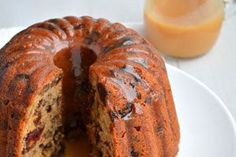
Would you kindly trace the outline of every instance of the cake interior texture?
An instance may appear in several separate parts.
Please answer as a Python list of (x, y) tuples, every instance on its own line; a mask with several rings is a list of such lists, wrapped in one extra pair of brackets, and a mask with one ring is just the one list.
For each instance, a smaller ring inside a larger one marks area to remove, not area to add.
[(52, 83), (45, 87), (41, 93), (34, 100), (27, 116), (26, 117), (27, 120), (26, 123), (27, 124), (24, 130), (23, 135), (24, 135), (21, 146), (22, 146), (21, 150), (22, 157), (39, 157), (46, 156), (44, 157), (52, 156), (56, 156), (60, 154), (63, 149), (63, 145), (62, 141), (64, 136), (63, 131), (62, 115), (63, 111), (62, 94), (62, 85), (60, 80), (57, 77)]

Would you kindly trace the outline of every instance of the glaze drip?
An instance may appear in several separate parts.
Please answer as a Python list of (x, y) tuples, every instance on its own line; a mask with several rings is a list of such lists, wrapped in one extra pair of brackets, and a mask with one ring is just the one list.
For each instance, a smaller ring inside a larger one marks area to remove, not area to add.
[(93, 102), (93, 96), (92, 88), (89, 82), (88, 74), (89, 68), (97, 59), (97, 55), (93, 51), (89, 49), (84, 47), (78, 46), (79, 47), (74, 47), (62, 50), (55, 55), (54, 59), (55, 65), (62, 69), (64, 74), (63, 81), (63, 88), (65, 107), (65, 113), (70, 113), (65, 115), (65, 123), (66, 127), (65, 128), (66, 132), (70, 132), (70, 130), (81, 128), (85, 128), (84, 123), (78, 121), (86, 121), (87, 117), (83, 117), (80, 115), (87, 115), (89, 111), (88, 112), (89, 108)]

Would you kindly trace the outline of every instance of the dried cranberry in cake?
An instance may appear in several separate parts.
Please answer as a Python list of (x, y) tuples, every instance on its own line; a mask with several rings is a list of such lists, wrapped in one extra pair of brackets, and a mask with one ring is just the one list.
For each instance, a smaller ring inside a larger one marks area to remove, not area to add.
[(38, 128), (28, 133), (26, 137), (25, 138), (25, 148), (24, 148), (22, 153), (24, 154), (28, 152), (31, 148), (33, 148), (38, 140), (40, 140), (44, 127), (40, 128)]

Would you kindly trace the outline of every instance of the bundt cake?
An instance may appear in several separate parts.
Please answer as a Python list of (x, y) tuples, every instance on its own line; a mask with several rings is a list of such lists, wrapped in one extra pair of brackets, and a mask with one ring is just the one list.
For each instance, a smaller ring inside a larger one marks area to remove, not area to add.
[(1, 157), (56, 157), (63, 153), (63, 137), (73, 129), (85, 128), (93, 148), (91, 156), (116, 157), (173, 157), (177, 155), (180, 135), (178, 122), (170, 87), (164, 62), (153, 47), (146, 40), (131, 29), (129, 29), (118, 23), (111, 23), (104, 19), (95, 19), (85, 16), (80, 18), (74, 17), (67, 17), (60, 19), (53, 19), (40, 23), (35, 24), (22, 31), (12, 38), (0, 51), (0, 151)]

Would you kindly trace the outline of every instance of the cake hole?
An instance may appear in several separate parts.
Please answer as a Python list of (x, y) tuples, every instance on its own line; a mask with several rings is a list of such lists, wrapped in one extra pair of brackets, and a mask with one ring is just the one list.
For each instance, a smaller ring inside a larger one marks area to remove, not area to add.
[(88, 138), (85, 133), (86, 131), (86, 124), (87, 124), (90, 105), (92, 105), (94, 100), (94, 95), (92, 91), (92, 87), (89, 81), (88, 75), (89, 71), (89, 67), (97, 60), (97, 56), (94, 51), (85, 47), (77, 46), (70, 48), (64, 49), (59, 52), (55, 55), (54, 60), (55, 65), (63, 71), (63, 77), (62, 81), (63, 89), (63, 101), (65, 104), (64, 113), (63, 118), (64, 116), (64, 124), (66, 143), (66, 147), (64, 156), (71, 156), (71, 157), (75, 154), (80, 154), (80, 156), (89, 157), (91, 152)]
[(87, 135), (84, 133), (82, 133), (76, 140), (74, 139), (68, 140), (66, 143), (65, 152), (64, 157), (78, 157), (78, 155), (82, 157), (90, 157), (91, 148)]
[[(54, 62), (56, 66), (63, 70), (63, 97), (65, 105), (65, 110), (64, 108), (65, 113), (70, 113), (64, 117), (66, 117), (65, 121), (65, 129), (70, 131), (70, 122), (76, 119), (79, 121), (85, 121), (89, 117), (85, 115), (87, 115), (89, 106), (93, 103), (93, 99), (94, 95), (91, 93), (92, 88), (89, 82), (88, 74), (90, 66), (96, 61), (97, 57), (96, 53), (92, 50), (85, 47), (79, 46), (75, 47), (64, 49), (57, 53), (54, 58)], [(74, 117), (75, 113), (79, 113), (79, 118)], [(73, 125), (73, 129), (75, 128)]]

